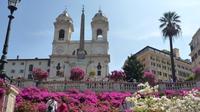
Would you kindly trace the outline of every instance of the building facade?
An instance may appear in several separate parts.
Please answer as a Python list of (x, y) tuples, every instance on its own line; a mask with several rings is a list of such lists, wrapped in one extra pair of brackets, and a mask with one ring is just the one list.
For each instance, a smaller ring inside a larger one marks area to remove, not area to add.
[[(135, 55), (140, 62), (144, 65), (144, 71), (150, 71), (154, 73), (158, 81), (170, 81), (172, 80), (171, 69), (170, 52), (166, 50), (159, 50), (149, 46), (147, 46), (135, 54)], [(187, 79), (190, 75), (193, 75), (192, 70), (191, 62), (188, 59), (184, 60), (180, 58), (179, 50), (176, 48), (175, 47), (174, 51), (175, 67), (177, 79), (179, 81), (183, 81)]]
[(40, 68), (44, 70), (49, 71), (50, 65), (50, 59), (46, 58), (48, 59), (37, 59), (39, 58), (31, 59), (22, 59), (16, 58), (18, 59), (8, 59), (8, 63), (6, 65), (5, 70), (7, 75), (12, 78), (24, 77), (26, 79), (33, 79), (32, 74), (33, 67), (34, 68)]
[(190, 47), (191, 51), (190, 56), (192, 60), (192, 67), (194, 68), (200, 65), (200, 29), (198, 29), (198, 30), (194, 35), (192, 38), (192, 40), (189, 45), (190, 45)]
[[(80, 39), (79, 41), (73, 40), (71, 36), (74, 30), (73, 23), (72, 19), (66, 10), (61, 13), (56, 19), (54, 23), (54, 37), (52, 45), (52, 53), (49, 59), (12, 59), (8, 60), (8, 64), (6, 66), (7, 70), (6, 71), (8, 75), (14, 77), (19, 76), (27, 78), (30, 78), (29, 74), (31, 73), (31, 67), (41, 68), (45, 70), (49, 71), (49, 80), (53, 80), (57, 79), (62, 80), (69, 80), (70, 74), (70, 70), (74, 67), (80, 67), (85, 71), (87, 76), (90, 72), (94, 71), (96, 74), (94, 80), (101, 80), (109, 73), (109, 69), (110, 55), (108, 54), (109, 44), (107, 34), (109, 29), (109, 25), (108, 18), (103, 14), (101, 10), (98, 11), (92, 19), (91, 25), (92, 31), (92, 40), (85, 40), (85, 19), (84, 8), (81, 15)], [(14, 71), (19, 71), (20, 70), (20, 74), (13, 72)], [(26, 67), (24, 64), (22, 67), (21, 63), (26, 63)], [(38, 63), (44, 63), (44, 65), (38, 65)], [(12, 64), (15, 63), (15, 66)]]

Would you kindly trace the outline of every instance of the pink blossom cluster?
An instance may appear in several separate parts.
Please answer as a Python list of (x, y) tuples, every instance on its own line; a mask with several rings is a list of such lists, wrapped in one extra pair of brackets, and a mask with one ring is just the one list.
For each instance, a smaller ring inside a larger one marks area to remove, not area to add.
[[(123, 104), (126, 97), (131, 96), (131, 92), (97, 92), (97, 93), (90, 90), (80, 91), (76, 89), (72, 89), (65, 92), (49, 92), (48, 90), (44, 89), (39, 89), (35, 87), (32, 87), (28, 88), (22, 89), (16, 100), (15, 112), (27, 112), (27, 108), (29, 108), (34, 112), (36, 112), (36, 110), (39, 110), (39, 112), (45, 112), (47, 108), (46, 102), (50, 97), (54, 97), (58, 102), (58, 108), (61, 103), (61, 99), (64, 98), (68, 108), (67, 107), (68, 112), (80, 112), (80, 110), (84, 112), (115, 112), (112, 110), (118, 110), (119, 112), (119, 107)], [(26, 111), (21, 111), (24, 109)]]
[(5, 82), (4, 80), (0, 78), (0, 98), (5, 92), (4, 86)]
[(143, 76), (145, 81), (149, 83), (150, 85), (154, 85), (156, 80), (155, 79), (155, 75), (151, 72), (147, 71), (143, 73), (145, 74)]
[(70, 72), (71, 73), (70, 78), (70, 80), (76, 81), (80, 81), (80, 80), (84, 79), (85, 72), (82, 68), (78, 67), (73, 67)]
[(4, 85), (5, 81), (4, 80), (0, 78), (0, 87)]
[(1, 88), (0, 89), (0, 98), (4, 95), (5, 91), (5, 89)]
[(121, 81), (125, 79), (126, 75), (123, 71), (119, 70), (121, 71), (113, 70), (115, 71), (112, 71), (110, 76), (107, 77), (110, 79), (116, 81)]
[[(152, 95), (158, 97), (165, 96), (169, 98), (172, 98), (176, 96), (181, 97), (185, 96), (189, 94), (191, 90), (181, 89), (183, 90), (165, 90), (156, 92), (149, 94), (145, 94), (145, 97), (152, 96)], [(191, 89), (194, 91), (200, 91), (200, 88), (195, 88)], [(144, 95), (139, 93), (137, 94), (140, 94), (142, 96)]]
[[(130, 92), (116, 92), (112, 91), (108, 92), (95, 92), (90, 90), (80, 91), (76, 89), (71, 89), (64, 92), (50, 92), (46, 89), (41, 89), (34, 87), (31, 87), (27, 88), (21, 89), (20, 93), (17, 97), (16, 99), (15, 112), (46, 112), (47, 107), (46, 103), (50, 97), (54, 97), (58, 102), (59, 106), (61, 103), (61, 99), (65, 97), (65, 102), (68, 106), (68, 111), (66, 112), (80, 112), (80, 110), (87, 112), (119, 112), (119, 108), (124, 102), (125, 98), (132, 95)], [(172, 97), (176, 96), (180, 97), (188, 95), (190, 93), (189, 90), (165, 90), (163, 91), (156, 92), (149, 94), (145, 94), (145, 97), (152, 96), (152, 95), (157, 97), (166, 96), (169, 98), (174, 98)], [(1, 87), (0, 88), (0, 96), (4, 94), (5, 93), (5, 89)], [(200, 91), (200, 88), (195, 88), (192, 90), (196, 91)], [(144, 94), (140, 94), (141, 97)], [(126, 111), (129, 112), (129, 110)], [(112, 111), (115, 110), (117, 111)]]
[(48, 72), (44, 70), (43, 70), (40, 68), (34, 68), (32, 72), (34, 79), (38, 80), (42, 80), (47, 78), (48, 76)]

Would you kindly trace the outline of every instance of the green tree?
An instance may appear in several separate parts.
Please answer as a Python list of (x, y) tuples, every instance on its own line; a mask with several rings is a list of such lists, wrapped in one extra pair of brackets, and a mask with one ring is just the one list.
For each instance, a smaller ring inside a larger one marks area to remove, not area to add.
[(126, 75), (126, 81), (133, 82), (134, 80), (134, 79), (139, 82), (143, 81), (143, 72), (144, 68), (142, 64), (137, 60), (136, 56), (135, 56), (131, 54), (131, 56), (128, 56), (127, 60), (125, 62), (123, 67), (122, 68), (124, 71)]
[(158, 20), (161, 22), (160, 29), (162, 30), (162, 34), (165, 40), (166, 39), (168, 38), (169, 39), (170, 47), (170, 54), (171, 62), (172, 74), (173, 82), (176, 82), (177, 78), (175, 74), (174, 58), (173, 47), (173, 37), (175, 37), (179, 36), (179, 35), (181, 32), (181, 28), (179, 24), (181, 21), (179, 20), (180, 16), (177, 15), (176, 12), (168, 12), (164, 13), (163, 17), (162, 17)]

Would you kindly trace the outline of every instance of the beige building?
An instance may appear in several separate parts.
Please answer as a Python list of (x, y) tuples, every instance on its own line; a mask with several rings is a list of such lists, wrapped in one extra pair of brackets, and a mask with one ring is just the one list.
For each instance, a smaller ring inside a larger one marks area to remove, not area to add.
[(108, 18), (103, 14), (101, 10), (96, 13), (92, 19), (91, 24), (92, 33), (91, 36), (91, 40), (85, 40), (85, 19), (84, 8), (81, 15), (80, 36), (80, 40), (76, 41), (77, 40), (72, 40), (71, 36), (74, 30), (73, 23), (72, 19), (66, 10), (59, 14), (54, 23), (54, 37), (52, 45), (52, 53), (49, 59), (12, 59), (8, 60), (8, 64), (6, 66), (6, 73), (10, 76), (16, 77), (21, 76), (21, 77), (30, 78), (31, 72), (33, 67), (40, 68), (44, 69), (49, 71), (49, 80), (69, 80), (71, 68), (76, 67), (80, 67), (85, 70), (86, 74), (95, 71), (97, 75), (92, 79), (97, 80), (103, 80), (109, 72), (109, 68), (110, 56), (108, 53), (109, 45), (107, 34), (109, 29), (109, 25)]
[[(166, 50), (159, 50), (155, 48), (148, 46), (147, 46), (135, 54), (135, 55), (140, 62), (144, 65), (144, 71), (150, 71), (154, 73), (158, 81), (167, 81), (171, 80), (172, 75), (171, 74), (171, 69), (170, 52)], [(174, 50), (175, 62), (175, 67), (177, 79), (180, 81), (184, 81), (186, 79), (191, 75), (192, 75), (191, 68), (191, 63), (188, 59), (184, 60), (179, 57), (179, 51), (176, 47)]]
[(190, 45), (190, 47), (191, 51), (190, 56), (192, 60), (192, 67), (194, 68), (200, 65), (200, 29), (198, 29), (198, 30), (194, 35), (192, 38), (192, 40), (189, 45)]
[(50, 59), (41, 59), (37, 58), (33, 59), (19, 59), (19, 57), (15, 58), (17, 59), (8, 59), (8, 63), (7, 63), (5, 68), (6, 74), (10, 77), (15, 78), (19, 77), (23, 77), (27, 79), (31, 79), (33, 78), (32, 76), (32, 72), (33, 68), (40, 68), (44, 70), (49, 71), (50, 63)]

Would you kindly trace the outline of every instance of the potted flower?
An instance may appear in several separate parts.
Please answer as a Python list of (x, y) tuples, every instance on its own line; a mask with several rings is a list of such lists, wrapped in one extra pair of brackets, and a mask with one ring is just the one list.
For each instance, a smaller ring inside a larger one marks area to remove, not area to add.
[(37, 87), (39, 82), (40, 84), (40, 82), (48, 77), (48, 72), (43, 70), (39, 68), (34, 68), (32, 72), (34, 78), (37, 82), (36, 81), (36, 85)]
[(150, 85), (154, 85), (155, 83), (155, 76), (152, 72), (147, 71), (145, 72), (144, 73), (144, 74), (143, 78), (144, 76), (144, 81), (148, 82)]
[(70, 80), (75, 81), (79, 81), (83, 79), (84, 79), (85, 72), (82, 68), (78, 67), (73, 67), (70, 72), (71, 73), (70, 78)]

